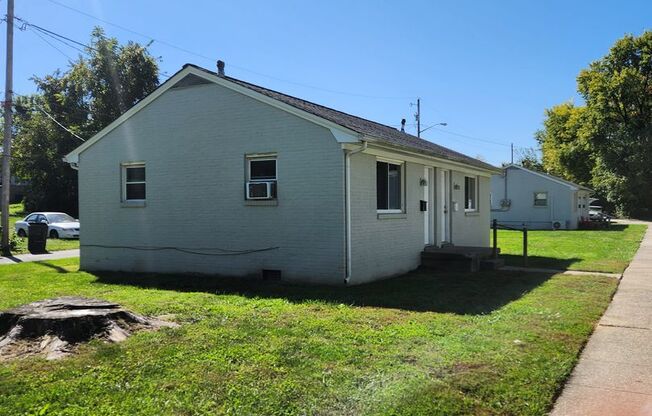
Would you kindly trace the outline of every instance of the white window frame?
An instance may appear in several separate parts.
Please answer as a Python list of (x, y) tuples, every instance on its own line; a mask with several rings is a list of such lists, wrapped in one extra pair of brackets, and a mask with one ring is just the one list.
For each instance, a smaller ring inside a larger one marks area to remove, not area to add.
[[(534, 192), (533, 193), (533, 207), (539, 207), (544, 208), (548, 207), (549, 201), (549, 193), (546, 191), (536, 191)], [(536, 202), (537, 198), (536, 197), (537, 194), (544, 194), (546, 195), (546, 199), (545, 197), (546, 204), (544, 205), (537, 205)]]
[[(479, 176), (473, 176), (465, 175), (464, 186), (464, 212), (479, 212)], [(474, 179), (474, 207), (470, 208), (466, 208), (466, 178)]]
[[(122, 188), (122, 202), (145, 202), (147, 197), (147, 171), (145, 162), (126, 162), (121, 164)], [(145, 184), (145, 199), (127, 199), (127, 184)], [(127, 182), (127, 168), (145, 168), (145, 181), (135, 181)]]
[[(399, 166), (400, 180), (400, 193), (399, 191), (400, 199), (400, 209), (377, 209), (377, 214), (400, 214), (405, 212), (405, 162), (397, 160), (382, 158), (376, 158), (376, 164), (373, 165), (375, 170), (378, 162), (390, 164), (397, 166)], [(376, 191), (377, 189), (377, 182), (378, 178), (376, 178)], [(389, 188), (388, 190), (388, 199), (389, 197)], [(388, 182), (388, 188), (389, 186), (389, 180)]]
[[(270, 199), (275, 201), (278, 197), (278, 158), (276, 154), (251, 154), (249, 155), (245, 155), (246, 159), (246, 164), (247, 168), (246, 170), (245, 187), (249, 183), (261, 183), (274, 182), (276, 189), (276, 195)], [(251, 179), (251, 164), (252, 160), (253, 162), (260, 161), (275, 161), (275, 175), (274, 179)], [(262, 200), (258, 198), (249, 198), (247, 189), (245, 189), (245, 196), (246, 200), (257, 201), (255, 200)]]

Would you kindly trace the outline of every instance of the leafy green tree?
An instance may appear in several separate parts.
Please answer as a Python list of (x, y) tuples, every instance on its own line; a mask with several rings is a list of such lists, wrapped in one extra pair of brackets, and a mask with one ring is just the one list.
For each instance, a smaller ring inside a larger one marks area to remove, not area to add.
[(88, 139), (110, 123), (158, 86), (158, 64), (146, 47), (132, 42), (121, 46), (115, 38), (107, 38), (101, 28), (96, 28), (92, 33), (87, 55), (70, 64), (65, 72), (57, 71), (42, 78), (34, 77), (38, 93), (30, 97), (22, 97), (17, 101), (16, 127), (12, 163), (17, 175), (31, 183), (25, 201), (27, 210), (55, 210), (78, 214), (77, 173), (61, 160), (68, 153), (81, 144), (79, 139), (56, 123), (60, 123), (80, 137)]
[(590, 139), (593, 129), (586, 116), (586, 107), (576, 107), (571, 103), (564, 103), (546, 110), (546, 118), (544, 122), (544, 128), (536, 133), (535, 137), (539, 143), (542, 153), (542, 164), (545, 171), (551, 174), (556, 175), (573, 182), (585, 185), (590, 185), (592, 180), (592, 171), (595, 164)]
[(590, 64), (588, 68), (581, 71), (578, 77), (578, 89), (586, 104), (582, 108), (564, 104), (548, 110), (543, 130), (537, 136), (542, 147), (544, 167), (569, 179), (588, 184), (615, 206), (620, 214), (635, 216), (652, 216), (652, 31), (647, 31), (637, 37), (629, 35), (617, 41), (606, 56)]
[(647, 216), (652, 213), (652, 32), (647, 31), (639, 37), (628, 35), (616, 42), (607, 56), (591, 64), (589, 68), (581, 72), (578, 78), (578, 88), (585, 100), (589, 115), (589, 122), (595, 126), (595, 131), (590, 138), (595, 150), (596, 160), (593, 178), (594, 187), (606, 195), (622, 213), (630, 215)]
[(545, 172), (543, 165), (538, 153), (538, 150), (534, 148), (529, 147), (527, 148), (521, 148), (517, 149), (517, 158), (516, 163), (528, 169), (540, 172)]

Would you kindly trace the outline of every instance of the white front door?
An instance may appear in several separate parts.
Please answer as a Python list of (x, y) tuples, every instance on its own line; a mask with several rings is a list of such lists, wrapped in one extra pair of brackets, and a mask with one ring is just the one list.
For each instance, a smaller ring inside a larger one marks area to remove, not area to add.
[(432, 197), (431, 199), (430, 185), (432, 168), (424, 167), (424, 174), (423, 178), (425, 181), (425, 185), (423, 185), (423, 196), (422, 200), (426, 202), (426, 209), (423, 213), (424, 219), (424, 245), (432, 245), (431, 236), (431, 231), (433, 227), (434, 223), (433, 213), (434, 211)]
[(439, 243), (446, 243), (450, 242), (450, 171), (441, 169), (440, 173), (438, 190), (439, 192), (439, 208), (440, 212), (439, 225)]

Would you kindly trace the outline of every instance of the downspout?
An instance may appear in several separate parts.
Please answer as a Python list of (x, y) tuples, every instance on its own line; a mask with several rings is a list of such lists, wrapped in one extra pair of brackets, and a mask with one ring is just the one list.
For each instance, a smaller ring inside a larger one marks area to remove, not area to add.
[[(504, 169), (502, 176), (504, 185), (504, 191), (503, 200), (508, 200), (508, 182), (507, 184), (508, 178), (508, 169)], [(506, 207), (503, 207), (501, 203), (501, 208), (491, 208), (491, 212), (506, 212), (510, 210), (511, 209), (511, 205)]]
[(368, 142), (363, 140), (360, 148), (352, 151), (345, 151), (345, 195), (346, 203), (345, 216), (346, 238), (346, 271), (344, 283), (348, 284), (351, 276), (352, 258), (351, 235), (351, 169), (350, 156), (365, 151), (368, 146)]
[(504, 171), (504, 199), (507, 200), (508, 198), (508, 171), (506, 168)]

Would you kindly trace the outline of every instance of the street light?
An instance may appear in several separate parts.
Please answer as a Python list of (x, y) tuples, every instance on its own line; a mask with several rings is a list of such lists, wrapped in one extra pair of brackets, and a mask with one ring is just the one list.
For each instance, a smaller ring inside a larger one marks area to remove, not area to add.
[(441, 123), (437, 123), (423, 129), (419, 130), (418, 135), (419, 138), (420, 136), (420, 134), (431, 128), (435, 127), (436, 126), (447, 126), (447, 123), (443, 122)]

